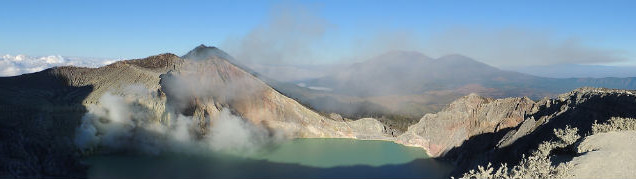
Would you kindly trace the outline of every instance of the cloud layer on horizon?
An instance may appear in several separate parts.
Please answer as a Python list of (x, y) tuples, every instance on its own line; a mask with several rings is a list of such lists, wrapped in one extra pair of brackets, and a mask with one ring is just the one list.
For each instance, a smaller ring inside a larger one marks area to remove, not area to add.
[(560, 37), (556, 34), (543, 31), (521, 28), (505, 28), (490, 30), (475, 28), (452, 28), (439, 32), (434, 35), (424, 44), (425, 52), (433, 53), (438, 55), (455, 54), (459, 54), (467, 56), (491, 65), (499, 67), (514, 66), (537, 66), (567, 64), (605, 64), (617, 62), (622, 62), (631, 60), (625, 57), (625, 51), (617, 49), (598, 47), (579, 37), (571, 35)]
[(428, 29), (421, 29), (402, 27), (383, 26), (367, 29), (356, 34), (348, 34), (351, 39), (341, 39), (345, 41), (333, 42), (334, 38), (346, 31), (319, 14), (321, 7), (302, 4), (283, 3), (272, 8), (266, 20), (241, 37), (229, 38), (220, 46), (238, 60), (260, 72), (271, 71), (268, 75), (277, 77), (286, 75), (301, 76), (312, 72), (295, 68), (280, 68), (262, 69), (271, 66), (320, 65), (348, 64), (360, 62), (391, 51), (418, 51), (432, 57), (439, 57), (452, 54), (460, 54), (496, 67), (516, 67), (539, 66), (567, 64), (608, 65), (635, 60), (625, 49), (601, 45), (590, 40), (601, 40), (582, 37), (574, 32), (559, 34), (548, 29), (519, 26), (505, 26), (490, 28), (475, 25), (463, 26), (461, 24), (432, 27)]
[(59, 66), (67, 66), (90, 67), (98, 67), (110, 64), (119, 60), (107, 59), (93, 58), (71, 57), (66, 57), (58, 55), (42, 56), (36, 57), (25, 55), (15, 55), (15, 56), (7, 54), (8, 55), (0, 56), (0, 76), (15, 76), (27, 73), (31, 73), (41, 71), (48, 68)]

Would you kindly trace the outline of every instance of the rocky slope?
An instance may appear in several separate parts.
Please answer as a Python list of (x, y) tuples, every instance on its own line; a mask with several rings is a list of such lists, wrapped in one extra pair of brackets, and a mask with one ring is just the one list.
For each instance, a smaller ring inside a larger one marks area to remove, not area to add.
[[(340, 137), (355, 138), (359, 136), (384, 138), (389, 136), (382, 133), (383, 125), (373, 120), (362, 120), (354, 122), (338, 121), (323, 116), (303, 106), (292, 99), (281, 94), (245, 70), (236, 66), (226, 59), (226, 54), (217, 55), (219, 50), (213, 47), (200, 46), (185, 56), (186, 62), (181, 69), (176, 70), (170, 74), (187, 82), (177, 84), (176, 88), (182, 88), (194, 90), (205, 95), (196, 94), (189, 100), (195, 102), (188, 107), (193, 108), (195, 114), (202, 114), (201, 117), (213, 116), (223, 107), (228, 107), (237, 114), (255, 124), (262, 124), (272, 130), (283, 131), (291, 137)], [(170, 89), (170, 82), (166, 81), (166, 84), (162, 83), (162, 89)], [(201, 57), (193, 54), (214, 54), (208, 57)], [(192, 62), (187, 60), (193, 58), (200, 61)], [(378, 129), (374, 131), (367, 130), (367, 128)], [(214, 51), (209, 53), (206, 51)]]
[(7, 176), (32, 178), (51, 177), (82, 177), (84, 172), (84, 166), (79, 163), (73, 140), (75, 129), (80, 124), (80, 120), (87, 111), (87, 106), (97, 103), (98, 100), (106, 91), (120, 89), (131, 84), (142, 84), (152, 87), (159, 87), (157, 78), (159, 74), (175, 67), (174, 65), (183, 61), (171, 54), (163, 54), (145, 59), (120, 62), (100, 68), (58, 67), (49, 69), (39, 72), (12, 77), (6, 77), (0, 78), (0, 126), (0, 134), (4, 140), (0, 145), (0, 176)]
[[(118, 88), (132, 83), (136, 83), (159, 86), (154, 76), (167, 69), (161, 69), (178, 60), (177, 56), (164, 54), (147, 58), (153, 63), (132, 65), (140, 61), (122, 62), (96, 69), (72, 67), (56, 67), (39, 72), (12, 77), (0, 78), (0, 129), (0, 134), (4, 140), (0, 145), (0, 176), (5, 177), (11, 176), (16, 177), (37, 178), (46, 177), (82, 177), (84, 173), (84, 166), (79, 163), (73, 140), (75, 129), (79, 124), (82, 117), (87, 111), (87, 106), (96, 103), (100, 96), (111, 88)], [(160, 64), (161, 68), (150, 68)]]
[(440, 157), (455, 161), (457, 167), (452, 175), (458, 176), (479, 165), (485, 166), (489, 163), (507, 163), (513, 166), (520, 161), (522, 155), (529, 156), (542, 142), (557, 139), (552, 130), (565, 128), (569, 126), (578, 128), (578, 134), (584, 136), (590, 132), (594, 122), (603, 123), (614, 117), (632, 118), (636, 117), (636, 91), (607, 89), (601, 88), (580, 88), (571, 92), (560, 95), (554, 99), (546, 98), (537, 102), (524, 98), (508, 98), (495, 100), (472, 95), (461, 98), (439, 113), (425, 115), (417, 124), (410, 127), (408, 131), (396, 139), (398, 143), (422, 147), (428, 150), (431, 155)]
[[(270, 131), (277, 131), (290, 138), (301, 137), (357, 138), (368, 139), (385, 139), (391, 137), (384, 125), (374, 119), (362, 119), (354, 121), (341, 119), (332, 119), (321, 115), (276, 91), (250, 73), (231, 63), (223, 53), (207, 53), (208, 50), (221, 51), (213, 47), (199, 46), (183, 58), (170, 54), (163, 54), (142, 59), (122, 61), (99, 68), (58, 67), (31, 74), (0, 78), (0, 135), (4, 140), (0, 145), (0, 177), (10, 176), (29, 177), (82, 177), (84, 170), (78, 160), (78, 154), (73, 142), (76, 130), (86, 113), (108, 104), (102, 104), (105, 94), (124, 97), (132, 109), (123, 116), (114, 116), (116, 108), (104, 108), (105, 116), (131, 118), (134, 122), (138, 118), (147, 118), (156, 123), (169, 123), (180, 115), (193, 118), (201, 129), (199, 135), (205, 135), (205, 130), (214, 124), (215, 119), (222, 109), (229, 109), (231, 113), (255, 125), (263, 127)], [(131, 100), (130, 96), (141, 96)]]
[(420, 146), (426, 149), (430, 156), (439, 156), (443, 155), (451, 149), (459, 146), (470, 137), (485, 133), (492, 133), (516, 126), (521, 123), (526, 115), (532, 113), (535, 102), (527, 98), (516, 98), (494, 99), (477, 96), (476, 94), (471, 94), (455, 101), (442, 111), (434, 114), (426, 114), (417, 124), (410, 126), (408, 130), (397, 138), (397, 142), (405, 145), (414, 146)]

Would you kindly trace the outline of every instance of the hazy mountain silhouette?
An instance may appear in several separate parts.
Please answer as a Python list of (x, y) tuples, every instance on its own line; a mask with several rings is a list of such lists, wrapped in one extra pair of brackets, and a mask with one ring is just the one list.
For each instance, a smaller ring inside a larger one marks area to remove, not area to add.
[(393, 51), (349, 66), (338, 72), (320, 78), (296, 82), (315, 89), (332, 89), (330, 90), (299, 90), (289, 86), (277, 89), (315, 108), (320, 111), (340, 113), (350, 117), (369, 116), (384, 116), (397, 115), (412, 118), (417, 118), (426, 113), (435, 112), (459, 97), (472, 93), (495, 98), (527, 96), (535, 100), (573, 90), (580, 87), (599, 87), (625, 89), (636, 89), (636, 78), (569, 78), (565, 79), (541, 77), (499, 69), (462, 55), (449, 55), (434, 59), (418, 52), (402, 51)]

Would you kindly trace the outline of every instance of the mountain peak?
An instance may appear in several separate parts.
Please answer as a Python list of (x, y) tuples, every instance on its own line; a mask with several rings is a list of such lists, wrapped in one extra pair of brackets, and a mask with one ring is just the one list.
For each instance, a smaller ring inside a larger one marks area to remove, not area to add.
[(214, 46), (207, 46), (204, 44), (202, 44), (196, 47), (192, 50), (190, 51), (195, 51), (210, 50), (216, 50), (214, 49), (218, 50), (218, 48)]
[(232, 60), (233, 59), (230, 55), (214, 46), (207, 46), (203, 44), (201, 44), (193, 49), (183, 56), (181, 57), (185, 59), (196, 60), (206, 60), (212, 58), (220, 58), (228, 60)]
[(494, 69), (499, 70), (499, 69), (469, 57), (463, 55), (457, 54), (449, 54), (451, 55), (446, 55), (438, 58), (437, 61), (439, 63), (452, 66), (470, 66), (474, 68), (480, 67), (489, 69), (494, 70)]

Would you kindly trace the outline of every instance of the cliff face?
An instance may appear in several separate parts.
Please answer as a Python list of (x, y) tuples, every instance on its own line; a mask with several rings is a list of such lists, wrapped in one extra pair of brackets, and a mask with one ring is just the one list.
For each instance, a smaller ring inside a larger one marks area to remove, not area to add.
[(591, 130), (591, 124), (595, 121), (601, 123), (606, 121), (613, 117), (631, 117), (636, 114), (636, 96), (634, 91), (599, 88), (580, 88), (571, 92), (560, 95), (553, 99), (546, 98), (537, 102), (536, 111), (527, 116), (523, 122), (512, 130), (506, 133), (505, 137), (501, 139), (497, 145), (498, 148), (504, 148), (515, 143), (519, 140), (530, 140), (527, 135), (547, 136), (545, 135), (539, 135), (537, 131), (546, 131), (547, 134), (553, 128), (562, 128), (568, 125), (579, 128), (579, 130), (587, 132)]
[(613, 117), (636, 118), (636, 91), (618, 90), (599, 88), (580, 88), (571, 92), (560, 95), (552, 100), (547, 98), (534, 102), (526, 98), (508, 98), (495, 100), (472, 95), (464, 97), (452, 103), (449, 107), (438, 113), (425, 115), (416, 125), (411, 126), (407, 132), (396, 139), (398, 143), (422, 147), (428, 150), (431, 155), (456, 161), (457, 167), (453, 174), (457, 176), (479, 165), (485, 166), (489, 163), (507, 163), (512, 166), (520, 161), (522, 155), (528, 156), (532, 150), (536, 150), (540, 142), (556, 139), (553, 129), (562, 129), (568, 126), (579, 128), (578, 135), (589, 133), (594, 122), (603, 123)]
[(513, 98), (497, 99), (485, 98), (472, 94), (461, 98), (453, 102), (446, 108), (440, 112), (433, 114), (426, 114), (417, 124), (410, 126), (407, 132), (397, 138), (397, 142), (407, 145), (414, 146), (420, 146), (426, 149), (430, 155), (435, 157), (444, 155), (449, 150), (462, 144), (464, 141), (473, 136), (485, 133), (492, 133), (516, 126), (524, 120), (525, 115), (532, 112), (536, 103), (528, 98)]

